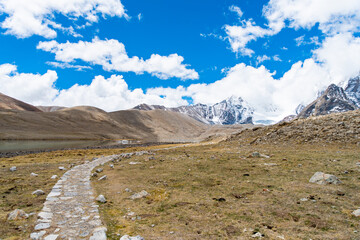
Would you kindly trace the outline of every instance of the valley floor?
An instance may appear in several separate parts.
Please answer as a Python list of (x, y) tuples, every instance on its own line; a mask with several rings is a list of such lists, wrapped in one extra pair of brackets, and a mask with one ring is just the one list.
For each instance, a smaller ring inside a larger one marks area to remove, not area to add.
[[(359, 219), (350, 214), (360, 206), (358, 194), (360, 188), (359, 175), (360, 167), (355, 164), (359, 161), (360, 149), (357, 145), (333, 144), (276, 145), (264, 144), (254, 145), (246, 144), (240, 145), (239, 141), (227, 141), (216, 144), (206, 145), (198, 145), (155, 151), (156, 147), (121, 149), (59, 151), (1, 159), (0, 180), (0, 239), (27, 239), (34, 228), (37, 214), (41, 209), (46, 197), (57, 180), (50, 179), (52, 175), (61, 176), (64, 172), (57, 167), (63, 166), (68, 169), (71, 163), (77, 165), (98, 156), (145, 150), (153, 151), (154, 155), (131, 156), (114, 163), (114, 170), (107, 164), (102, 167), (104, 171), (91, 181), (96, 192), (105, 196), (108, 202), (100, 205), (100, 215), (108, 230), (108, 239), (118, 239), (125, 234), (142, 236), (146, 239), (248, 239), (257, 232), (267, 239), (360, 239), (360, 224)], [(319, 185), (309, 182), (310, 177), (318, 171), (336, 175), (343, 182), (339, 185)], [(36, 213), (25, 220), (15, 221), (6, 221), (7, 214), (17, 208), (23, 209), (27, 213)], [(145, 197), (131, 200), (133, 195), (144, 190), (149, 194)], [(41, 189), (47, 194), (37, 197), (30, 194), (37, 189)], [(9, 172), (10, 166), (17, 166), (17, 172)], [(264, 154), (259, 157), (251, 156), (255, 151)], [(107, 175), (107, 181), (97, 181), (103, 175)], [(30, 177), (31, 172), (38, 173), (37, 177)]]
[[(360, 239), (360, 220), (350, 214), (360, 206), (358, 194), (360, 188), (359, 175), (360, 167), (355, 164), (359, 161), (360, 149), (355, 145), (344, 146), (334, 145), (248, 145), (240, 146), (236, 140), (213, 145), (188, 147), (156, 152), (153, 156), (135, 156), (115, 163), (115, 170), (107, 166), (102, 174), (109, 178), (105, 181), (97, 181), (98, 177), (93, 179), (93, 184), (98, 194), (103, 194), (107, 199), (107, 203), (100, 205), (101, 216), (107, 225), (109, 239), (117, 239), (124, 234), (140, 235), (146, 239), (251, 239), (254, 234), (260, 234), (268, 239)], [(339, 185), (319, 185), (309, 182), (309, 178), (318, 171), (336, 175), (343, 182)], [(147, 192), (147, 196), (137, 199), (131, 199), (143, 190)], [(252, 157), (253, 152), (264, 154), (259, 157)]]

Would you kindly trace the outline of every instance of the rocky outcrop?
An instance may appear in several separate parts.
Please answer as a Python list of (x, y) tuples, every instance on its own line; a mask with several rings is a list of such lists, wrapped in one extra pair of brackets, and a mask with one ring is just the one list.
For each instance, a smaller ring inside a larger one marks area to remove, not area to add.
[[(360, 76), (349, 80), (345, 88), (340, 87), (333, 84), (330, 85), (323, 94), (314, 101), (304, 108), (298, 113), (298, 117), (302, 118), (306, 118), (310, 116), (316, 116), (349, 111), (355, 110), (360, 108)], [(298, 107), (297, 110), (302, 109)]]
[(351, 111), (357, 109), (357, 107), (347, 96), (343, 88), (339, 87), (332, 83), (327, 89), (320, 97), (306, 107), (299, 113), (298, 118), (306, 118), (312, 116), (326, 115), (332, 113), (344, 112)]

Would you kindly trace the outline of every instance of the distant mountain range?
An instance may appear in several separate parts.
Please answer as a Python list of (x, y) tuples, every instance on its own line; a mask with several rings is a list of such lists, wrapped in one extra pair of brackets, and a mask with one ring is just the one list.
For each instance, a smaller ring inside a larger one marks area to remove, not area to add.
[[(225, 125), (248, 124), (253, 124), (254, 108), (240, 97), (233, 96), (213, 105), (200, 104), (168, 108), (163, 106), (142, 104), (137, 106), (132, 110), (120, 111), (116, 113), (120, 114), (102, 112), (100, 115), (107, 115), (112, 123), (115, 115), (118, 116), (134, 116), (134, 119), (142, 119), (138, 123), (134, 124), (134, 128), (142, 122), (148, 119), (148, 127), (146, 132), (150, 133), (161, 126), (157, 123), (150, 126), (151, 119), (155, 121), (156, 115), (163, 116), (159, 119), (168, 119), (166, 125), (170, 124), (170, 119), (195, 126), (196, 122), (208, 125)], [(325, 115), (333, 113), (345, 112), (355, 110), (360, 108), (360, 76), (349, 80), (345, 88), (332, 84), (315, 100), (307, 106), (299, 105), (296, 110), (296, 115), (290, 115), (282, 121), (290, 121), (296, 118), (307, 118), (311, 116)], [(73, 113), (79, 113), (75, 115), (81, 116), (82, 121), (87, 121), (85, 116), (90, 112), (99, 112), (99, 109), (93, 108), (88, 108), (80, 113), (75, 108), (67, 108), (55, 106), (46, 107), (40, 106), (36, 107), (7, 96), (0, 93), (0, 109), (42, 113), (36, 115), (32, 114), (16, 113), (25, 119), (25, 115), (32, 119), (41, 122), (43, 117), (54, 117), (53, 122), (59, 117), (62, 118), (68, 109)], [(146, 138), (153, 139), (163, 138), (158, 134), (150, 135)], [(205, 128), (196, 126), (196, 132), (202, 132)], [(123, 134), (127, 137), (139, 135), (135, 130), (135, 134)], [(133, 120), (129, 117), (124, 123), (127, 124)], [(265, 122), (257, 121), (256, 123), (272, 124), (270, 122)], [(190, 123), (189, 121), (194, 119), (198, 121)], [(192, 128), (187, 128), (191, 131)], [(138, 112), (134, 115), (137, 110)]]
[(181, 113), (189, 116), (203, 123), (213, 125), (217, 124), (222, 125), (247, 124), (252, 124), (254, 110), (241, 98), (233, 96), (213, 105), (198, 104), (194, 105), (183, 106), (174, 108), (167, 108), (163, 106), (142, 104), (135, 107), (134, 109), (147, 111), (157, 109)]

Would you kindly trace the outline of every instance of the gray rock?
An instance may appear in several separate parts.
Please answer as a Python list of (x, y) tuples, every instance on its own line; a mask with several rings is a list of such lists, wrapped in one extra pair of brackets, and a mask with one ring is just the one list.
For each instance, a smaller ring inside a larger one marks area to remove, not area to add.
[(125, 235), (121, 237), (120, 240), (146, 240), (144, 238), (139, 235), (134, 237), (132, 237), (128, 235)]
[(42, 236), (46, 234), (46, 232), (44, 229), (43, 231), (31, 233), (30, 236), (31, 240), (39, 240), (43, 237)]
[(102, 195), (99, 195), (96, 199), (98, 202), (105, 203), (107, 202), (106, 198)]
[(50, 223), (40, 223), (36, 225), (34, 229), (37, 230), (42, 230), (50, 228)]
[(132, 192), (132, 190), (128, 188), (125, 188), (125, 191), (128, 192)]
[(95, 172), (99, 173), (103, 172), (103, 169), (101, 168), (99, 168), (95, 170), (97, 171)]
[(50, 178), (53, 179), (57, 179), (58, 176), (56, 175), (54, 175)]
[(107, 229), (104, 227), (100, 227), (95, 229), (93, 235), (88, 239), (91, 240), (105, 240), (107, 239), (106, 234)]
[(64, 167), (59, 167), (59, 170), (64, 171), (67, 169)]
[(56, 240), (57, 239), (59, 235), (53, 234), (51, 234), (47, 236), (43, 239), (46, 240)]
[(256, 233), (252, 235), (252, 238), (262, 238), (263, 236), (260, 232), (256, 232)]
[(30, 176), (35, 177), (37, 177), (39, 175), (35, 173), (31, 173)]
[(22, 219), (26, 219), (30, 216), (23, 211), (24, 210), (19, 209), (15, 209), (15, 210), (9, 213), (8, 216), (7, 220), (10, 221), (18, 220)]
[(46, 193), (44, 191), (39, 189), (40, 190), (37, 190), (33, 192), (32, 191), (32, 195), (41, 196), (39, 195), (43, 195)]
[(105, 175), (101, 177), (97, 180), (99, 181), (106, 180), (107, 179), (107, 175)]
[(341, 182), (336, 176), (328, 174), (326, 174), (322, 172), (316, 172), (311, 178), (309, 181), (311, 183), (316, 183), (321, 185), (332, 184), (340, 184)]
[(108, 166), (112, 169), (114, 169), (114, 165), (112, 164), (111, 164)]
[(143, 190), (141, 192), (133, 194), (133, 195), (129, 198), (133, 200), (142, 198), (148, 196), (149, 194), (147, 191)]
[(142, 164), (140, 162), (129, 162), (130, 165), (135, 165)]
[(360, 208), (352, 212), (352, 215), (357, 216), (355, 217), (360, 217)]
[(10, 168), (11, 173), (12, 172), (17, 171), (17, 167), (15, 166), (14, 166)]

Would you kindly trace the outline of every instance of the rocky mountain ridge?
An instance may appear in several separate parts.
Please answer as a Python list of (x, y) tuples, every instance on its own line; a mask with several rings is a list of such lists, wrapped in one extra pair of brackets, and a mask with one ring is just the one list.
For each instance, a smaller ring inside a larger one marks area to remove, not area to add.
[(135, 107), (134, 109), (147, 111), (157, 109), (181, 113), (189, 116), (203, 123), (214, 125), (222, 125), (245, 124), (253, 124), (253, 115), (254, 111), (242, 98), (233, 96), (213, 105), (199, 104), (186, 106), (182, 106), (173, 108), (167, 108), (163, 106), (142, 104)]

